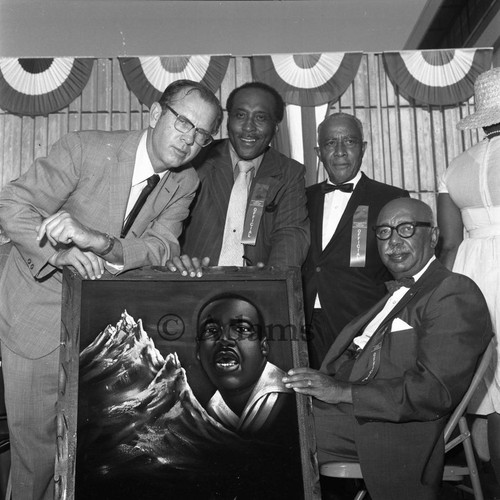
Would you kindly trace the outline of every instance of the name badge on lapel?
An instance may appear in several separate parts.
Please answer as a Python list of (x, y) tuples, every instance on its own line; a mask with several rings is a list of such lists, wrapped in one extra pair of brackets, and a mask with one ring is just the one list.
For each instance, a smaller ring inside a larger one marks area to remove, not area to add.
[(353, 222), (351, 240), (350, 263), (350, 267), (365, 267), (366, 263), (367, 234), (368, 228), (368, 215), (369, 207), (365, 205), (361, 205), (357, 207), (353, 217)]
[(257, 182), (253, 191), (247, 207), (241, 240), (242, 244), (252, 245), (256, 245), (256, 239), (264, 210), (264, 204), (267, 193), (269, 189), (269, 184), (267, 183)]

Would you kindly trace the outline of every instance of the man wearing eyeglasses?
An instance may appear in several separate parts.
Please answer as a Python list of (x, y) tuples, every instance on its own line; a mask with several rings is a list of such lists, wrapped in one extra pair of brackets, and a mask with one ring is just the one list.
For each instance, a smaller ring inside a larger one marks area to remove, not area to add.
[(318, 369), (329, 348), (344, 326), (353, 318), (377, 302), (385, 293), (384, 282), (391, 278), (378, 253), (375, 236), (370, 229), (376, 221), (380, 209), (389, 201), (396, 198), (409, 196), (407, 191), (369, 178), (361, 170), (363, 158), (367, 147), (361, 121), (353, 115), (345, 113), (335, 113), (330, 115), (319, 125), (317, 154), (328, 174), (328, 181), (307, 187), (307, 205), (311, 226), (311, 245), (302, 270), (305, 315), (308, 328), (308, 345), (310, 366)]
[(189, 163), (212, 139), (222, 120), (222, 109), (215, 95), (201, 84), (181, 79), (169, 85), (160, 99), (151, 105), (149, 129), (137, 131), (87, 131), (67, 134), (54, 145), (46, 158), (39, 158), (26, 173), (6, 186), (0, 194), (0, 223), (14, 244), (1, 279), (0, 322), (6, 405), (8, 409), (11, 445), (13, 497), (23, 499), (52, 499), (56, 436), (55, 421), (61, 317), (62, 268), (69, 265), (84, 278), (99, 279), (107, 269), (114, 273), (148, 265), (164, 265), (167, 260), (179, 254), (178, 237), (198, 185), (197, 175)]
[(309, 222), (306, 209), (304, 172), (305, 167), (269, 146), (284, 115), (284, 101), (274, 88), (259, 82), (251, 82), (233, 90), (227, 99), (228, 123), (228, 139), (215, 142), (196, 159), (195, 166), (200, 179), (200, 187), (181, 239), (182, 255), (167, 264), (172, 271), (178, 271), (185, 275), (201, 276), (201, 267), (209, 264), (213, 266), (300, 266), (305, 258), (309, 244)]
[(447, 420), (465, 393), (471, 381), (477, 362), (492, 337), (491, 323), (485, 300), (476, 284), (469, 278), (446, 269), (433, 255), (440, 231), (434, 226), (432, 209), (420, 200), (402, 198), (389, 202), (381, 211), (374, 229), (381, 258), (395, 279), (389, 286), (392, 292), (370, 309), (350, 322), (342, 331), (329, 350), (319, 372), (308, 368), (291, 369), (284, 379), (285, 383), (297, 392), (314, 396), (314, 410), (320, 463), (331, 461), (359, 462), (368, 491), (373, 500), (437, 500), (443, 471), (444, 449), (443, 431)]

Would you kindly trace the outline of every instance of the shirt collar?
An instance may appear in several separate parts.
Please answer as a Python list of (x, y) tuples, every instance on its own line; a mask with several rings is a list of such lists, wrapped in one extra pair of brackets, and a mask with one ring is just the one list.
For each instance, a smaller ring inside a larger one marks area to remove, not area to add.
[[(234, 173), (236, 168), (237, 164), (241, 159), (236, 152), (233, 146), (229, 140), (229, 149), (233, 171)], [(263, 154), (251, 160), (247, 160), (252, 162), (254, 170), (254, 174), (257, 172), (262, 162), (265, 153), (263, 153)]]
[[(132, 186), (135, 186), (147, 180), (148, 178), (156, 173), (153, 167), (147, 151), (147, 129), (143, 134), (139, 142), (136, 154), (134, 169), (132, 180)], [(164, 172), (159, 173), (160, 179), (164, 176), (167, 171), (162, 171)]]
[[(346, 183), (352, 183), (353, 185), (353, 190), (355, 189), (357, 185), (361, 178), (361, 171), (358, 171), (358, 172), (354, 178), (350, 180), (345, 182)], [(334, 185), (329, 179), (328, 177), (326, 181), (328, 183), (326, 184)], [(349, 193), (344, 193), (347, 194), (351, 194)]]
[(422, 269), (416, 274), (413, 277), (415, 281), (415, 282), (421, 277), (431, 264), (436, 259), (435, 255), (433, 255), (426, 264), (423, 269)]

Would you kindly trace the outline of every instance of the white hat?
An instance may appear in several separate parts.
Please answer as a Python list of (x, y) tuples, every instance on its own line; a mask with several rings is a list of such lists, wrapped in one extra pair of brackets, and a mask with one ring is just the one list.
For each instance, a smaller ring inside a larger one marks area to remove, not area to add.
[(500, 66), (487, 71), (479, 75), (474, 85), (475, 103), (476, 112), (462, 119), (457, 125), (457, 129), (471, 129), (485, 127), (495, 124), (500, 123)]

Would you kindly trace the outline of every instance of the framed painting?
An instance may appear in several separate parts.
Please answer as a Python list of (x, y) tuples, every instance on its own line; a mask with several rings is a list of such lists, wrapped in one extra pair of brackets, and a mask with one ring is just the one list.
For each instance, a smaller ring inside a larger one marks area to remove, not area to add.
[(94, 280), (83, 279), (69, 270), (64, 270), (60, 373), (57, 425), (56, 499), (133, 500), (161, 498), (200, 500), (220, 499), (259, 500), (297, 499), (320, 500), (320, 491), (310, 397), (296, 394), (281, 383), (284, 373), (293, 366), (308, 366), (299, 270), (260, 270), (253, 268), (215, 268), (207, 270), (202, 278), (186, 278), (160, 267), (152, 267)]

